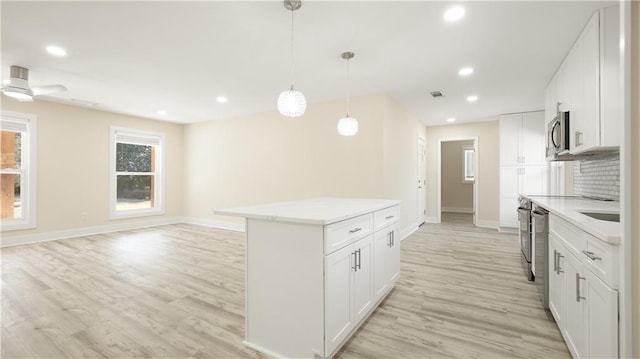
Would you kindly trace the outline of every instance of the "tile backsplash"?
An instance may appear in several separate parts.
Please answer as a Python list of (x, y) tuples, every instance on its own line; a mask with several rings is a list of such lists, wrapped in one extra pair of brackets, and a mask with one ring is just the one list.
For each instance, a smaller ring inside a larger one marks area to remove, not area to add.
[(592, 160), (585, 160), (574, 163), (574, 171), (573, 186), (574, 194), (578, 195), (600, 197), (616, 200), (619, 200), (620, 186), (620, 165), (619, 156), (606, 159)]

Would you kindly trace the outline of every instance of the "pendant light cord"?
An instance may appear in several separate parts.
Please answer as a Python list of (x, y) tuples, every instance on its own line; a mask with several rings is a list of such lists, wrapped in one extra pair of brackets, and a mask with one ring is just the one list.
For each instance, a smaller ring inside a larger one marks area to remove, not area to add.
[(294, 22), (294, 10), (291, 10), (291, 26), (290, 43), (290, 47), (291, 67), (291, 90), (293, 90), (294, 76), (294, 59), (293, 42)]
[(347, 117), (349, 117), (350, 101), (350, 80), (349, 65), (350, 59), (347, 59)]

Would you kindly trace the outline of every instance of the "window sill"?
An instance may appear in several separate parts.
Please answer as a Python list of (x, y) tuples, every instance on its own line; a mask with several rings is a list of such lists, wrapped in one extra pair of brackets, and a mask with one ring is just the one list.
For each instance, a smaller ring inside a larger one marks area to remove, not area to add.
[(2, 221), (0, 221), (0, 232), (6, 232), (13, 231), (30, 229), (34, 229), (36, 228), (36, 224), (31, 222), (23, 221), (15, 220), (17, 221), (9, 221), (9, 223), (6, 223)]
[(113, 212), (110, 213), (109, 220), (115, 220), (132, 218), (143, 217), (151, 216), (164, 215), (165, 213), (164, 209), (154, 209), (150, 210), (133, 210)]

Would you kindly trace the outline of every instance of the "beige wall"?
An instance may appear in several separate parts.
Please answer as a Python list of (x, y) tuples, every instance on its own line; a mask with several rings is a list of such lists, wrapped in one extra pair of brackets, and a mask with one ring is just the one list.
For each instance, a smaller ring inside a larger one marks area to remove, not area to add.
[(220, 208), (310, 198), (321, 196), (332, 197), (350, 197), (393, 198), (402, 200), (401, 228), (408, 226), (415, 219), (410, 214), (417, 203), (416, 196), (410, 192), (415, 185), (417, 156), (415, 148), (418, 134), (424, 127), (402, 110), (387, 95), (374, 95), (351, 99), (351, 114), (359, 120), (359, 133), (353, 137), (341, 137), (336, 130), (337, 120), (345, 114), (345, 100), (310, 105), (302, 118), (291, 119), (274, 112), (187, 125), (184, 132), (185, 207), (184, 216), (198, 220), (241, 223), (241, 219), (213, 215), (213, 209)]
[(406, 232), (408, 228), (422, 223), (424, 216), (418, 213), (418, 175), (417, 171), (418, 163), (418, 138), (426, 139), (426, 127), (394, 100), (387, 95), (384, 115), (383, 170), (383, 178), (384, 198), (397, 199), (402, 200), (400, 228)]
[(631, 279), (632, 283), (632, 301), (633, 327), (632, 334), (634, 348), (633, 349), (633, 357), (640, 358), (640, 240), (640, 198), (640, 2), (634, 1), (632, 4), (632, 25), (630, 46), (632, 59), (632, 72), (631, 111), (632, 133), (631, 163), (632, 191), (631, 195), (632, 201), (632, 212), (630, 218), (632, 218), (632, 262), (633, 274)]
[(437, 198), (439, 189), (437, 185), (438, 170), (437, 165), (437, 147), (440, 140), (457, 140), (478, 137), (477, 168), (477, 210), (476, 219), (479, 226), (497, 227), (499, 218), (499, 133), (498, 120), (456, 125), (427, 127), (427, 215), (430, 220), (437, 218)]
[(442, 159), (441, 164), (442, 178), (441, 183), (442, 187), (441, 194), (441, 210), (444, 212), (461, 212), (470, 213), (473, 209), (473, 183), (463, 182), (463, 148), (468, 147), (473, 147), (473, 141), (449, 141), (442, 143), (441, 154)]
[[(37, 229), (2, 232), (4, 239), (8, 237), (74, 229), (182, 216), (182, 126), (128, 116), (41, 101), (22, 103), (2, 96), (2, 110), (7, 111), (32, 114), (37, 115)], [(166, 181), (165, 214), (160, 216), (141, 217), (137, 219), (109, 220), (109, 148), (110, 126), (118, 126), (165, 133), (165, 159)], [(86, 220), (81, 220), (80, 212), (86, 212), (88, 216)]]

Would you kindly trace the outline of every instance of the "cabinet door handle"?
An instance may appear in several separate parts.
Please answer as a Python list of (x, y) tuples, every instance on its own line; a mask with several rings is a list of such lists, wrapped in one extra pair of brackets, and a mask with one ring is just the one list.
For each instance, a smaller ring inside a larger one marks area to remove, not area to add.
[(590, 251), (583, 250), (582, 253), (583, 253), (590, 259), (594, 261), (596, 260), (600, 260), (603, 258), (594, 255), (594, 252), (590, 252)]
[(361, 249), (358, 249), (357, 252), (357, 269), (361, 269)]
[(554, 272), (558, 273), (557, 272), (558, 264), (558, 255), (557, 250), (554, 249)]
[(580, 276), (579, 273), (576, 273), (576, 302), (580, 302), (580, 300), (585, 299), (587, 298), (581, 296), (580, 291), (580, 280), (584, 280), (586, 278)]
[(362, 228), (358, 227), (357, 228), (350, 230), (349, 233), (352, 234), (362, 230)]
[(354, 264), (352, 268), (355, 271), (353, 272), (357, 272), (358, 267), (357, 266), (357, 251), (353, 251), (352, 253), (354, 262)]
[(557, 270), (557, 274), (564, 273), (564, 271), (560, 266), (560, 259), (565, 257), (558, 252), (558, 259)]
[(392, 247), (395, 246), (395, 231), (392, 231), (391, 234), (391, 239)]
[(392, 247), (392, 245), (391, 232), (390, 232), (388, 233), (387, 234), (387, 243), (388, 247)]

